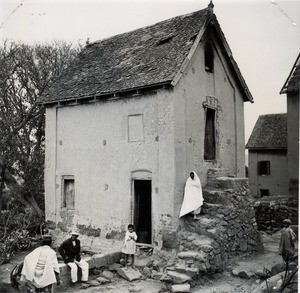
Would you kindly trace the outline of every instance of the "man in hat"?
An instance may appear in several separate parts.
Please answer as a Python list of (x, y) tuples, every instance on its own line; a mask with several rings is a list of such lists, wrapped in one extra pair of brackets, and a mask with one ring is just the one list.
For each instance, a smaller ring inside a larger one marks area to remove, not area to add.
[(53, 284), (57, 283), (58, 285), (60, 284), (59, 273), (58, 261), (56, 256), (56, 252), (50, 247), (52, 243), (52, 239), (51, 235), (44, 235), (42, 239), (42, 245), (34, 250), (25, 257), (23, 267), (21, 273), (21, 277), (20, 281), (26, 282), (26, 287), (32, 292), (53, 292)]
[(73, 285), (77, 282), (78, 278), (77, 271), (78, 271), (78, 267), (80, 267), (82, 271), (82, 278), (81, 282), (86, 283), (88, 283), (89, 264), (81, 258), (80, 253), (80, 241), (81, 240), (77, 239), (79, 235), (80, 234), (75, 231), (71, 232), (71, 236), (72, 237), (66, 240), (61, 244), (59, 248), (59, 252), (61, 255), (64, 261), (71, 269), (71, 281)]
[(296, 235), (290, 227), (291, 223), (291, 219), (286, 219), (282, 221), (284, 226), (281, 232), (281, 238), (279, 246), (279, 254), (283, 256), (282, 257), (285, 262), (292, 259), (294, 255), (295, 251), (295, 247)]

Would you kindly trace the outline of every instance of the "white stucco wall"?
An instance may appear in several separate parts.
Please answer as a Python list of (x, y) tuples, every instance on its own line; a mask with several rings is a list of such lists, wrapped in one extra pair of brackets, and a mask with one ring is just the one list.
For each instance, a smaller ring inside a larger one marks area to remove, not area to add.
[[(152, 209), (153, 243), (160, 241), (159, 232), (164, 225), (168, 225), (173, 214), (174, 174), (174, 114), (173, 99), (168, 91), (164, 90), (156, 94), (140, 97), (82, 105), (56, 108), (46, 108), (46, 160), (45, 181), (46, 203), (46, 219), (55, 222), (62, 230), (71, 229), (79, 225), (88, 228), (101, 229), (100, 238), (105, 238), (108, 233), (125, 231), (127, 225), (133, 221), (132, 207), (133, 197), (132, 190), (131, 171), (144, 170), (152, 173)], [(73, 175), (75, 180), (75, 212), (66, 210), (61, 207), (62, 185), (62, 177), (66, 175)], [(128, 142), (128, 115), (143, 114), (144, 130), (144, 141), (134, 142)]]
[[(205, 186), (207, 181), (207, 169), (212, 168), (222, 168), (228, 172), (238, 177), (245, 177), (245, 166), (244, 103), (241, 93), (224, 57), (221, 55), (221, 50), (216, 41), (214, 44), (214, 73), (207, 73), (204, 68), (204, 48), (203, 43), (199, 44), (193, 57), (174, 90), (175, 108), (175, 163), (176, 167), (175, 192), (175, 214), (179, 215), (179, 212), (183, 198), (184, 187), (186, 179), (189, 175), (190, 171), (196, 171), (200, 178), (203, 186)], [(213, 161), (204, 161), (204, 145), (205, 111), (203, 105), (207, 96), (213, 97), (217, 103), (216, 112), (216, 159)]]
[[(288, 195), (288, 178), (286, 175), (288, 171), (287, 152), (286, 150), (265, 150), (263, 151), (249, 150), (249, 177), (250, 191), (254, 197), (260, 197), (260, 189), (266, 189), (270, 191), (270, 195)], [(270, 175), (258, 175), (258, 169), (257, 165), (259, 161), (270, 161)]]

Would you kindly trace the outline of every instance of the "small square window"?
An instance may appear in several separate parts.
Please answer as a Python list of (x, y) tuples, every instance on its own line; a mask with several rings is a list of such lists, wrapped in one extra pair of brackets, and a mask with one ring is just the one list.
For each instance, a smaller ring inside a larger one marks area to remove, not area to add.
[(135, 115), (129, 115), (128, 118), (128, 140), (129, 142), (133, 142), (144, 141), (144, 133), (143, 116), (142, 114), (139, 114)]
[(270, 175), (270, 161), (259, 161), (257, 166), (258, 168), (258, 175), (262, 176), (266, 175)]
[(260, 195), (261, 197), (266, 196), (270, 196), (270, 193), (268, 189), (260, 189)]

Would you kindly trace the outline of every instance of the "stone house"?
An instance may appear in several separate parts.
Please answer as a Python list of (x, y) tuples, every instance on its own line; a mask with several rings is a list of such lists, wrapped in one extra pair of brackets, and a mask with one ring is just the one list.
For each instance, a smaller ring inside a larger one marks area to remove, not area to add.
[(276, 114), (260, 115), (256, 123), (246, 146), (249, 151), (249, 183), (251, 192), (254, 197), (259, 197), (275, 195), (284, 195), (288, 194), (288, 180), (286, 175), (288, 171), (287, 148), (287, 114), (283, 114)]
[(207, 181), (207, 170), (211, 168), (224, 169), (233, 176), (244, 177), (245, 164), (244, 143), (244, 103), (253, 100), (251, 95), (236, 63), (210, 4), (206, 9), (180, 16), (149, 26), (89, 44), (82, 50), (77, 59), (58, 80), (42, 101), (46, 109), (45, 191), (46, 217), (49, 227), (60, 234), (76, 227), (93, 247), (98, 247), (111, 240), (121, 240), (129, 223), (134, 223), (140, 242), (161, 246), (164, 231), (177, 227), (180, 222), (178, 218), (186, 179), (190, 171), (196, 171), (204, 186)]
[(299, 106), (300, 84), (300, 54), (299, 54), (291, 71), (285, 83), (280, 92), (280, 94), (287, 94), (287, 144), (288, 154), (287, 152), (288, 160), (288, 178), (289, 194), (299, 196)]

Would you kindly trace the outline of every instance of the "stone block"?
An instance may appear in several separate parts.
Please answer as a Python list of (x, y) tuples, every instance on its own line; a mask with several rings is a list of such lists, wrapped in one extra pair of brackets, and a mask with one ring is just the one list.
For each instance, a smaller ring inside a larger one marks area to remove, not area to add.
[(178, 258), (183, 259), (197, 259), (198, 255), (199, 255), (198, 252), (192, 251), (184, 251), (180, 252), (177, 254)]
[(149, 268), (147, 267), (145, 267), (142, 272), (144, 276), (145, 275), (148, 279), (149, 278), (151, 277), (151, 272), (153, 271)]
[(105, 270), (105, 272), (104, 270), (101, 274), (101, 277), (103, 277), (109, 280), (112, 280), (114, 278), (114, 274), (110, 271)]
[(98, 268), (103, 267), (108, 265), (108, 257), (106, 255), (100, 254), (97, 254), (93, 255), (91, 260), (89, 264), (91, 269), (91, 267), (95, 267)]
[(181, 284), (177, 285), (172, 285), (171, 288), (171, 292), (190, 292), (190, 284)]
[(111, 271), (116, 271), (123, 266), (119, 263), (112, 263), (114, 264), (110, 264), (108, 267), (108, 270)]
[(173, 282), (173, 283), (178, 284), (180, 284), (191, 281), (191, 277), (185, 274), (176, 272), (174, 271), (167, 271), (167, 274), (172, 278)]
[(160, 280), (164, 274), (165, 273), (159, 272), (158, 272), (151, 277), (155, 280)]
[(90, 282), (90, 286), (93, 287), (100, 286), (101, 284), (97, 279), (95, 280), (91, 280)]
[(173, 279), (167, 274), (164, 274), (160, 279), (160, 281), (168, 283), (171, 283)]
[(98, 277), (96, 280), (101, 284), (103, 284), (111, 282), (110, 280), (103, 277)]
[(142, 278), (142, 276), (140, 272), (129, 267), (130, 268), (124, 269), (126, 268), (119, 268), (117, 271), (120, 276), (129, 281), (137, 280), (138, 279)]
[(163, 244), (162, 244), (164, 248), (170, 248), (168, 249), (178, 248), (179, 245), (178, 238), (176, 231), (172, 230), (174, 231), (164, 231), (163, 234)]

